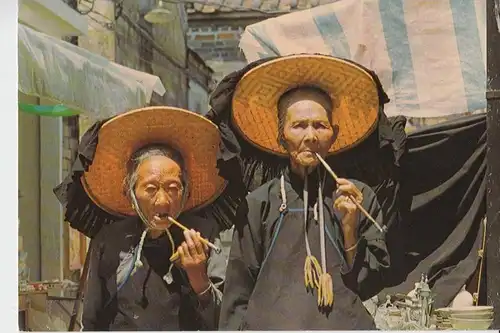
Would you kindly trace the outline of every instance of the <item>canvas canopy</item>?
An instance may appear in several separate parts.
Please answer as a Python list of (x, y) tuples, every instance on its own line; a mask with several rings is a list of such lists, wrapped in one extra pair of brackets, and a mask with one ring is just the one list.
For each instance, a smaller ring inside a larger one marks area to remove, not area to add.
[(36, 31), (24, 25), (18, 24), (18, 51), (19, 79), (18, 90), (27, 95), (43, 97), (77, 112), (83, 112), (90, 118), (94, 120), (104, 119), (132, 109), (144, 106), (150, 102), (153, 92), (163, 95), (166, 91), (159, 77), (138, 71), (122, 66), (103, 57), (67, 42)]

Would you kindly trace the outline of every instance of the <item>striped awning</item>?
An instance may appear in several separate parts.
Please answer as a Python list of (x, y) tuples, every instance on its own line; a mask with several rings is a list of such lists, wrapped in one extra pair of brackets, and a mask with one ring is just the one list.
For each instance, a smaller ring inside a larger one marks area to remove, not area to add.
[(270, 56), (304, 53), (322, 53), (353, 60), (375, 71), (379, 76), (391, 100), (385, 109), (388, 116), (402, 115), (413, 117), (440, 117), (474, 111), (486, 108), (486, 24), (485, 20), (486, 0), (451, 0), (445, 1), (411, 0), (341, 0), (334, 3), (266, 20), (247, 27), (241, 39), (240, 46), (249, 62)]

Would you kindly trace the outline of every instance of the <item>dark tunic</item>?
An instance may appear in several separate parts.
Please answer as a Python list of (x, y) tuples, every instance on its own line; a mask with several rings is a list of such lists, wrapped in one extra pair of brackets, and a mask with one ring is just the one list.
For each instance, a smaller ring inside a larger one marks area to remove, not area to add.
[[(285, 177), (285, 186), (287, 201), (287, 209), (272, 247), (270, 247), (280, 215), (279, 208), (282, 203), (280, 192), (280, 178), (273, 179), (248, 195), (245, 202), (238, 210), (236, 225), (226, 275), (225, 287), (219, 327), (224, 330), (334, 330), (375, 329), (375, 324), (358, 295), (365, 299), (377, 292), (370, 286), (380, 284), (381, 271), (389, 266), (389, 260), (383, 235), (361, 213), (358, 223), (358, 246), (352, 268), (347, 265), (339, 216), (333, 209), (334, 186), (328, 175), (324, 189), (324, 206), (325, 224), (328, 229), (326, 240), (327, 271), (333, 277), (334, 305), (329, 313), (323, 314), (318, 310), (316, 290), (313, 294), (306, 291), (304, 283), (304, 263), (306, 256), (304, 233), (303, 198), (303, 180), (286, 172)], [(309, 200), (310, 210), (307, 233), (313, 255), (320, 261), (319, 225), (314, 218), (312, 210), (317, 198), (318, 175), (314, 171), (309, 180)], [(363, 207), (382, 225), (383, 217), (374, 193), (366, 184), (352, 181), (364, 194)]]
[[(86, 292), (84, 298), (83, 325), (85, 331), (109, 330), (113, 331), (146, 330), (162, 331), (171, 330), (216, 330), (222, 294), (217, 288), (212, 288), (210, 299), (202, 305), (190, 286), (185, 272), (175, 266), (172, 270), (173, 283), (167, 284), (163, 278), (168, 271), (172, 252), (168, 237), (164, 235), (156, 239), (146, 238), (143, 249), (141, 259), (143, 266), (130, 276), (121, 289), (117, 292), (118, 281), (128, 272), (127, 262), (131, 263), (133, 260), (124, 260), (132, 257), (135, 248), (139, 243), (143, 227), (138, 218), (129, 218), (123, 221), (104, 226), (91, 242), (91, 260)], [(206, 220), (191, 216), (187, 220), (180, 217), (180, 222), (189, 227), (198, 230), (201, 234), (217, 244), (219, 230), (215, 223), (211, 223)], [(215, 286), (222, 287), (226, 263), (226, 259), (212, 251), (208, 263), (208, 275)], [(172, 227), (171, 231), (177, 248), (184, 239), (182, 232), (178, 227)]]

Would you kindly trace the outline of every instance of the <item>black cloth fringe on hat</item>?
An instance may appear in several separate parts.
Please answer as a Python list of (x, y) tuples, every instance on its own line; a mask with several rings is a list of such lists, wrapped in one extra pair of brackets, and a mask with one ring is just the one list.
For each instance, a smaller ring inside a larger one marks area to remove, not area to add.
[[(219, 175), (230, 182), (225, 192), (231, 194), (230, 202), (224, 202), (225, 196), (219, 197), (219, 206), (225, 207), (225, 215), (220, 217), (225, 225), (231, 225), (234, 220), (234, 209), (246, 195), (268, 181), (278, 176), (289, 164), (288, 159), (260, 150), (244, 139), (231, 121), (232, 101), (237, 84), (248, 71), (262, 64), (281, 57), (272, 57), (253, 62), (241, 70), (231, 73), (222, 80), (213, 93), (210, 100), (211, 109), (206, 116), (219, 127), (222, 138), (218, 155)], [(386, 187), (387, 173), (396, 174), (400, 158), (404, 155), (406, 138), (405, 130), (406, 118), (401, 116), (389, 120), (383, 111), (383, 107), (389, 100), (377, 75), (372, 71), (347, 59), (341, 59), (361, 67), (371, 75), (376, 84), (380, 103), (378, 124), (376, 129), (370, 136), (357, 146), (340, 154), (332, 156), (327, 159), (339, 176), (355, 178), (364, 182), (373, 187), (375, 191)], [(380, 160), (379, 167), (373, 168), (373, 160)]]
[[(98, 232), (104, 224), (109, 224), (122, 220), (127, 217), (114, 215), (105, 211), (94, 203), (87, 194), (81, 183), (80, 179), (84, 172), (88, 170), (93, 161), (98, 143), (98, 133), (102, 125), (112, 118), (96, 122), (81, 138), (76, 159), (70, 172), (63, 181), (53, 190), (60, 203), (65, 207), (65, 220), (69, 223), (71, 227), (79, 231), (89, 238), (93, 238)], [(217, 200), (212, 204), (192, 213), (192, 214), (209, 219), (215, 219), (220, 225), (221, 229), (228, 229), (231, 225), (226, 224), (225, 221), (230, 221), (231, 214), (236, 208), (236, 204), (230, 192), (226, 190), (223, 194), (223, 200)]]
[(80, 179), (84, 172), (87, 171), (93, 160), (98, 142), (98, 132), (101, 127), (107, 120), (103, 120), (95, 123), (83, 136), (80, 142), (76, 158), (71, 171), (66, 177), (61, 184), (54, 188), (54, 193), (60, 202), (65, 208), (65, 220), (70, 223), (71, 227), (79, 231), (90, 238), (94, 237), (103, 224), (111, 223), (121, 219), (124, 217), (115, 216), (108, 213), (93, 203), (85, 191), (81, 183)]

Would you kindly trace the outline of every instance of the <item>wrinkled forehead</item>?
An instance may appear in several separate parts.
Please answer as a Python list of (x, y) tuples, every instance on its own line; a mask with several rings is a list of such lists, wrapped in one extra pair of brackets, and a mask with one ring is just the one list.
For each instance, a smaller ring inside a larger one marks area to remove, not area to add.
[(171, 158), (167, 156), (159, 155), (152, 155), (145, 159), (138, 165), (137, 170), (137, 174), (140, 179), (145, 179), (151, 177), (183, 178), (183, 171), (181, 166), (178, 162)]
[(289, 110), (292, 106), (295, 109), (322, 109), (327, 111), (327, 112), (331, 111), (333, 105), (332, 100), (329, 94), (318, 88), (312, 87), (299, 87), (291, 90), (285, 93), (280, 99), (278, 105), (279, 112), (283, 114), (284, 112)]

